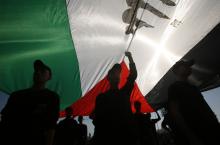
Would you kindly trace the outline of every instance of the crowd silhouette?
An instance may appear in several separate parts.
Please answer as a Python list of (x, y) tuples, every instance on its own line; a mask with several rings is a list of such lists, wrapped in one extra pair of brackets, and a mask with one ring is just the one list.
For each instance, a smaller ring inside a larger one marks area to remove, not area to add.
[(8, 101), (1, 113), (2, 117), (0, 124), (1, 145), (219, 145), (220, 133), (220, 125), (215, 115), (206, 102), (198, 88), (189, 83), (187, 79), (191, 75), (192, 71), (191, 66), (196, 62), (192, 61), (186, 61), (180, 60), (173, 66), (172, 70), (177, 79), (177, 81), (170, 85), (168, 89), (168, 101), (164, 108), (166, 110), (163, 115), (162, 128), (162, 132), (157, 131), (155, 127), (156, 123), (162, 119), (156, 110), (157, 118), (152, 118), (150, 113), (145, 113), (141, 112), (141, 103), (137, 101), (134, 103), (135, 113), (132, 112), (131, 107), (130, 96), (134, 86), (135, 81), (137, 77), (137, 71), (131, 52), (125, 52), (125, 56), (128, 58), (130, 71), (125, 85), (120, 88), (118, 88), (122, 69), (120, 64), (116, 63), (108, 72), (107, 77), (111, 88), (105, 92), (100, 94), (96, 97), (95, 108), (90, 117), (93, 121), (95, 127), (93, 136), (87, 132), (87, 127), (83, 122), (83, 116), (78, 116), (78, 121), (72, 116), (74, 111), (70, 106), (65, 109), (65, 118), (59, 121), (59, 98), (58, 94), (50, 90), (45, 87), (46, 83), (52, 78), (52, 70), (40, 60), (34, 61), (33, 65), (34, 69), (33, 80), (33, 84), (30, 88), (13, 92), (10, 96)]

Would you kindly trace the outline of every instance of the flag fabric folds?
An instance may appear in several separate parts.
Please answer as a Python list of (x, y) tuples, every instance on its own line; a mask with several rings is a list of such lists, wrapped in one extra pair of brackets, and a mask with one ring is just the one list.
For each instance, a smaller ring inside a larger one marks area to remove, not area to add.
[(133, 7), (124, 0), (62, 0), (9, 0), (0, 2), (0, 90), (9, 94), (17, 90), (27, 88), (32, 85), (33, 63), (35, 59), (40, 59), (50, 66), (53, 72), (52, 79), (48, 84), (48, 88), (56, 92), (60, 95), (61, 105), (61, 116), (64, 116), (63, 110), (70, 105), (74, 110), (74, 115), (88, 115), (94, 110), (96, 96), (100, 93), (106, 91), (109, 87), (106, 77), (108, 70), (116, 63), (121, 63), (123, 71), (120, 87), (125, 83), (127, 74), (129, 73), (128, 62), (124, 55), (124, 51), (130, 51), (137, 66), (138, 75), (134, 89), (130, 99), (132, 104), (138, 99), (142, 104), (142, 112), (151, 112), (155, 110), (149, 105), (153, 102), (160, 102), (168, 98), (151, 97), (151, 102), (147, 102), (145, 96), (157, 83), (173, 65), (177, 61), (183, 56), (194, 46), (215, 26), (219, 23), (220, 17), (220, 2), (216, 0), (201, 0), (187, 1), (181, 0), (177, 1), (173, 1), (172, 5), (164, 3), (158, 0), (141, 1), (146, 7), (138, 7), (135, 16), (139, 23), (140, 21), (153, 27), (138, 27), (137, 22), (133, 26), (138, 28), (135, 35), (131, 33), (125, 34), (129, 24), (124, 22), (124, 12)]

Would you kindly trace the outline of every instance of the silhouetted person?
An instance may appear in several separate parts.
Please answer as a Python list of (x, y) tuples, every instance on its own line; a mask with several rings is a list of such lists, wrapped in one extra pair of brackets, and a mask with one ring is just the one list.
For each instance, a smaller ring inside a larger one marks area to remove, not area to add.
[(59, 113), (59, 98), (57, 94), (49, 89), (45, 88), (46, 82), (50, 80), (52, 76), (51, 69), (47, 66), (40, 60), (36, 60), (34, 63), (33, 86), (31, 88), (14, 92), (10, 96), (8, 101), (5, 107), (2, 111), (2, 123), (4, 127), (4, 134), (1, 140), (1, 144), (4, 145), (52, 145), (55, 129), (56, 123), (58, 119)]
[(164, 118), (161, 124), (161, 127), (167, 131), (167, 132), (171, 132), (172, 130), (170, 128), (169, 117), (167, 112), (165, 115), (164, 113)]
[(194, 63), (194, 61), (185, 61), (181, 60), (176, 63), (173, 68), (173, 72), (177, 77), (177, 81), (172, 84), (171, 85), (168, 90), (168, 111), (171, 123), (170, 127), (175, 134), (177, 143), (180, 144), (192, 144), (215, 145), (220, 144), (219, 140), (220, 136), (220, 127), (217, 119), (215, 115), (209, 106), (204, 99), (199, 89), (195, 86), (189, 83), (187, 79), (191, 75), (192, 71), (191, 67)]
[(110, 88), (108, 91), (97, 96), (95, 110), (95, 116), (94, 120), (95, 128), (95, 138), (96, 144), (101, 145), (109, 145), (120, 144), (131, 145), (135, 144), (136, 140), (134, 128), (133, 123), (134, 123), (132, 111), (131, 110), (130, 97), (134, 84), (137, 74), (136, 68), (134, 63), (130, 52), (126, 52), (125, 55), (129, 58), (130, 73), (128, 77), (125, 85), (120, 89), (118, 87), (120, 81), (121, 69), (121, 64), (116, 64), (110, 69), (108, 73), (107, 78), (110, 84)]
[(137, 126), (137, 130), (138, 140), (139, 144), (142, 145), (149, 144), (149, 143), (152, 138), (149, 137), (149, 126), (147, 124), (148, 119), (146, 114), (142, 113), (141, 110), (141, 103), (137, 101), (135, 101), (134, 106), (136, 110), (135, 114), (134, 115)]
[(78, 124), (74, 118), (72, 117), (73, 111), (71, 107), (67, 107), (65, 110), (66, 116), (66, 118), (60, 121), (57, 126), (55, 138), (55, 145), (77, 145), (79, 141), (78, 140), (78, 130), (77, 126)]
[(84, 123), (83, 125), (83, 116), (79, 116), (78, 119), (79, 124), (78, 125), (79, 140), (79, 144), (77, 145), (85, 145), (87, 141), (87, 127)]
[(152, 119), (151, 118), (151, 114), (149, 113), (145, 114), (141, 112), (141, 103), (137, 101), (134, 104), (134, 106), (136, 110), (135, 115), (134, 113), (135, 119), (137, 124), (138, 132), (139, 143), (142, 145), (148, 144), (149, 145), (157, 145), (157, 135), (155, 125), (160, 119), (160, 117), (158, 113), (156, 111), (158, 118)]
[(173, 138), (174, 140), (172, 129), (171, 131), (169, 120), (169, 115), (166, 111), (166, 113), (164, 113), (164, 118), (162, 122), (161, 123), (162, 130), (161, 131), (163, 132), (159, 133), (160, 136), (159, 143), (165, 145), (173, 145), (174, 143)]
[(158, 117), (153, 119), (152, 120), (151, 115), (150, 113), (147, 113), (147, 122), (148, 130), (149, 130), (148, 134), (151, 139), (148, 141), (151, 142), (152, 145), (158, 145), (158, 141), (156, 129), (156, 123), (161, 119), (159, 114), (157, 113), (159, 112), (156, 112), (157, 116)]
[(174, 141), (173, 140), (174, 136), (173, 138), (173, 133), (170, 127), (169, 115), (167, 109), (165, 108), (166, 111), (164, 112), (163, 113), (164, 118), (161, 124), (162, 129), (166, 130), (161, 134), (162, 139), (161, 137), (161, 140), (158, 141), (161, 142), (165, 145), (172, 145)]

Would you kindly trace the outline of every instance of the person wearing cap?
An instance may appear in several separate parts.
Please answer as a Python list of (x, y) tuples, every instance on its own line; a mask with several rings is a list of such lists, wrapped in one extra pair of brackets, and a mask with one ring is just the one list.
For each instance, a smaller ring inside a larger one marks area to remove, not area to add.
[(119, 144), (134, 145), (135, 136), (132, 134), (137, 133), (133, 129), (132, 119), (133, 115), (131, 110), (130, 97), (132, 91), (134, 86), (135, 80), (137, 76), (137, 72), (136, 67), (130, 52), (124, 52), (129, 61), (130, 73), (127, 79), (127, 81), (123, 87), (119, 89), (119, 85), (121, 72), (122, 69), (120, 64), (116, 63), (109, 71), (107, 75), (107, 79), (110, 85), (110, 89), (107, 91), (98, 95), (96, 99), (94, 123), (95, 127), (94, 140), (97, 145), (104, 145), (102, 144), (108, 145)]
[(199, 89), (188, 81), (189, 76), (192, 74), (192, 65), (194, 64), (194, 60), (186, 61), (181, 60), (175, 63), (172, 70), (176, 77), (177, 81), (170, 85), (168, 89), (168, 109), (170, 126), (174, 133), (176, 137), (175, 138), (176, 142), (183, 145), (188, 144), (195, 145), (199, 144), (200, 145), (215, 145), (220, 144), (218, 140), (219, 140), (220, 136), (219, 134), (220, 128), (218, 121), (215, 115), (205, 100)]
[(51, 79), (52, 75), (51, 69), (40, 60), (35, 60), (34, 65), (33, 84), (30, 88), (13, 92), (10, 96), (8, 101), (1, 113), (2, 115), (2, 122), (4, 125), (4, 140), (3, 145), (10, 145), (14, 144), (19, 145), (52, 145), (53, 138), (56, 124), (59, 116), (59, 99), (58, 94), (50, 90), (45, 87), (46, 83)]

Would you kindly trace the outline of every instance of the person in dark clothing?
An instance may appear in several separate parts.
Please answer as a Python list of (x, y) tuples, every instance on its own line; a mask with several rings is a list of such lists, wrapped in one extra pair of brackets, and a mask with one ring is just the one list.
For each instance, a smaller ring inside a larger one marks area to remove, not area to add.
[(161, 127), (167, 131), (169, 133), (171, 133), (172, 130), (170, 129), (169, 116), (167, 109), (167, 107), (163, 109), (165, 110), (163, 113), (164, 118), (161, 124)]
[(191, 144), (216, 145), (220, 144), (219, 140), (220, 136), (220, 127), (217, 119), (215, 115), (209, 106), (204, 99), (199, 89), (195, 86), (191, 84), (187, 81), (188, 77), (190, 76), (192, 71), (191, 67), (194, 63), (194, 61), (185, 61), (181, 60), (176, 63), (173, 68), (173, 71), (176, 76), (178, 80), (172, 84), (168, 89), (168, 110), (169, 116), (170, 126), (174, 133), (176, 137), (177, 142), (180, 144)]
[(164, 144), (165, 145), (170, 145), (174, 144), (173, 138), (174, 139), (172, 128), (171, 130), (170, 126), (169, 115), (167, 109), (167, 105), (164, 109), (163, 113), (162, 111), (164, 118), (161, 124), (162, 129), (164, 129), (164, 131), (161, 135), (160, 133), (160, 137), (162, 137), (162, 139), (158, 141)]
[(137, 74), (136, 67), (130, 52), (126, 52), (125, 55), (129, 58), (130, 73), (128, 77), (125, 85), (120, 89), (118, 87), (120, 80), (121, 68), (121, 64), (116, 64), (110, 69), (108, 73), (107, 78), (110, 84), (110, 88), (108, 91), (97, 96), (96, 100), (94, 124), (95, 124), (95, 140), (96, 144), (101, 145), (108, 145), (119, 144), (134, 145), (136, 141), (136, 137), (135, 135), (136, 131), (134, 131), (134, 120), (131, 108), (130, 100), (130, 96), (132, 91)]
[(151, 144), (149, 143), (151, 139), (148, 134), (149, 132), (149, 126), (147, 126), (147, 122), (148, 118), (147, 118), (146, 114), (142, 113), (141, 110), (141, 103), (137, 101), (135, 101), (134, 106), (136, 110), (136, 111), (134, 115), (137, 126), (137, 130), (138, 142), (140, 145)]
[(154, 145), (158, 145), (158, 141), (156, 129), (156, 126), (155, 126), (157, 122), (161, 119), (159, 114), (157, 113), (159, 112), (156, 112), (157, 116), (157, 118), (153, 119), (152, 120), (151, 115), (150, 113), (146, 114), (147, 120), (146, 119), (146, 124), (148, 127), (148, 135), (150, 139), (149, 140), (150, 144)]
[(84, 123), (83, 125), (83, 116), (79, 116), (78, 119), (79, 124), (78, 125), (79, 140), (79, 144), (77, 145), (86, 145), (87, 139), (87, 127)]
[(19, 145), (52, 145), (54, 136), (56, 123), (58, 119), (59, 115), (59, 98), (57, 94), (49, 89), (45, 88), (46, 82), (51, 79), (52, 74), (51, 69), (47, 66), (40, 60), (35, 60), (34, 65), (33, 85), (31, 88), (14, 92), (10, 96), (8, 101), (1, 113), (2, 117), (1, 126), (3, 126), (3, 134), (1, 142), (2, 145), (10, 145), (14, 144)]
[(60, 121), (57, 126), (56, 130), (55, 139), (55, 145), (78, 145), (78, 138), (79, 138), (78, 134), (78, 130), (77, 126), (78, 124), (74, 118), (72, 117), (73, 111), (71, 107), (68, 107), (65, 109), (66, 117), (65, 119)]
[(138, 132), (139, 144), (142, 145), (148, 144), (149, 145), (157, 145), (157, 135), (155, 125), (160, 119), (160, 117), (158, 113), (156, 112), (158, 117), (159, 118), (151, 119), (151, 114), (149, 113), (145, 114), (141, 112), (141, 103), (137, 101), (134, 104), (136, 111), (134, 115), (137, 124)]

